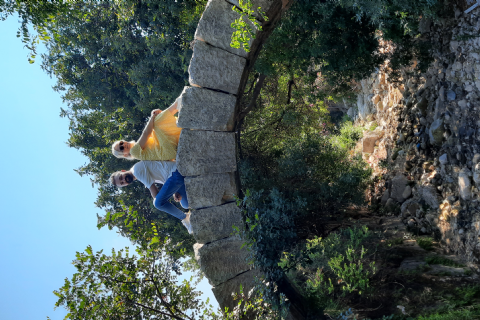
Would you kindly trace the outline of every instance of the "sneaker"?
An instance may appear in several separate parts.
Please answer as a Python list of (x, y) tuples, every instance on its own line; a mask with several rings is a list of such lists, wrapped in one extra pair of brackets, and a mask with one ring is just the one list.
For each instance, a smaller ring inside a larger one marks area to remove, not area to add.
[(189, 234), (193, 234), (193, 230), (190, 221), (190, 217), (191, 213), (190, 211), (186, 213), (186, 218), (185, 218), (182, 220), (182, 224), (186, 227), (189, 233)]

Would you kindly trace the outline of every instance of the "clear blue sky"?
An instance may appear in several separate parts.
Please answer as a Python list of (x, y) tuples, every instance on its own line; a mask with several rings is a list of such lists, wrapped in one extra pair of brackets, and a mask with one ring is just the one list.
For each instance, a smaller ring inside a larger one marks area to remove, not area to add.
[[(71, 263), (77, 251), (82, 251), (90, 244), (95, 251), (103, 249), (109, 253), (112, 247), (118, 249), (130, 246), (130, 242), (113, 231), (96, 229), (96, 213), (103, 214), (94, 204), (97, 192), (87, 177), (81, 177), (72, 170), (84, 164), (86, 160), (78, 150), (69, 148), (66, 144), (68, 137), (68, 120), (58, 116), (63, 105), (60, 95), (52, 90), (55, 79), (50, 79), (40, 68), (40, 58), (31, 66), (27, 60), (28, 51), (15, 35), (19, 25), (16, 17), (11, 17), (6, 21), (0, 22), (0, 71), (0, 133), (5, 151), (0, 160), (2, 170), (0, 190), (1, 215), (0, 228), (0, 320), (21, 320), (44, 319), (48, 316), (53, 320), (63, 319), (67, 312), (62, 308), (53, 310), (56, 299), (52, 292), (62, 286), (65, 278), (72, 276), (75, 270)], [(212, 297), (210, 288), (205, 279), (198, 288)]]

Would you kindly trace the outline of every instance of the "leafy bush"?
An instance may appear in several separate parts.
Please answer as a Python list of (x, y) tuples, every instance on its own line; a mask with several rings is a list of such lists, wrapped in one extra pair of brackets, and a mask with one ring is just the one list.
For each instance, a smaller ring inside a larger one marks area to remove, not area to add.
[(376, 271), (375, 262), (369, 262), (367, 255), (368, 250), (363, 245), (371, 235), (366, 226), (359, 228), (355, 227), (331, 234), (325, 238), (315, 238), (307, 241), (306, 246), (300, 245), (289, 253), (285, 253), (279, 265), (288, 271), (289, 276), (309, 299), (319, 308), (331, 308), (339, 303), (337, 299), (347, 293), (363, 294), (369, 287), (369, 281)]
[(418, 245), (425, 250), (429, 251), (432, 250), (433, 250), (433, 241), (431, 238), (427, 237), (425, 238), (420, 238), (416, 239)]
[(342, 149), (350, 149), (354, 148), (358, 140), (362, 139), (364, 127), (359, 126), (355, 126), (352, 121), (344, 121), (341, 126), (338, 135), (332, 136), (332, 143)]

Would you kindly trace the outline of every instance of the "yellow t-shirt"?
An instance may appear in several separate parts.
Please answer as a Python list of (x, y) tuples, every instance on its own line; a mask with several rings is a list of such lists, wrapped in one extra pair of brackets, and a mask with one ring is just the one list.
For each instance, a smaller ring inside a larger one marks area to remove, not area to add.
[(141, 160), (172, 160), (176, 158), (176, 154), (179, 137), (182, 128), (179, 128), (176, 123), (176, 119), (172, 113), (168, 111), (164, 111), (157, 115), (154, 121), (154, 129), (147, 141), (143, 150), (137, 142), (130, 150), (130, 154), (135, 158)]

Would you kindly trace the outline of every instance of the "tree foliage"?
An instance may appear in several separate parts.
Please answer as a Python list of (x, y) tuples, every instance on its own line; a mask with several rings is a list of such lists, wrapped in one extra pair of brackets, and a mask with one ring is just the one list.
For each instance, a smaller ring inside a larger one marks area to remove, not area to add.
[[(402, 66), (410, 64), (414, 56), (421, 61), (419, 67), (424, 68), (429, 61), (428, 43), (417, 37), (420, 17), (430, 18), (435, 16), (438, 2), (434, 0), (415, 1), (411, 0), (394, 1), (390, 0), (368, 1), (333, 0), (327, 1), (304, 0), (295, 2), (285, 14), (266, 44), (256, 65), (257, 71), (271, 75), (287, 70), (291, 72), (314, 73), (320, 72), (330, 85), (340, 91), (347, 89), (352, 81), (361, 79), (369, 75), (388, 58), (391, 62), (392, 71), (396, 72)], [(392, 41), (396, 48), (395, 52), (381, 52), (379, 45), (379, 36)]]
[[(21, 24), (17, 32), (17, 37), (21, 37), (24, 44), (30, 51), (28, 59), (29, 63), (34, 63), (36, 57), (37, 51), (36, 51), (39, 40), (48, 41), (50, 38), (47, 31), (49, 29), (50, 33), (56, 33), (56, 30), (48, 27), (55, 19), (56, 17), (65, 13), (72, 9), (68, 0), (38, 0), (34, 1), (24, 0), (0, 0), (0, 21), (3, 21), (13, 14), (17, 13)], [(28, 28), (32, 26), (34, 30), (33, 34)]]
[(195, 290), (191, 281), (183, 280), (180, 284), (177, 279), (181, 272), (181, 263), (165, 252), (163, 248), (145, 250), (137, 249), (136, 254), (130, 254), (128, 248), (118, 251), (112, 250), (111, 256), (104, 254), (100, 251), (95, 253), (89, 245), (83, 254), (78, 252), (73, 263), (77, 271), (70, 279), (65, 279), (65, 283), (59, 290), (53, 291), (58, 298), (56, 307), (64, 306), (69, 312), (65, 319), (79, 320), (102, 319), (216, 319), (217, 317), (208, 302), (204, 302), (199, 299), (201, 292)]
[[(60, 92), (68, 108), (61, 111), (61, 116), (70, 118), (70, 134), (68, 145), (79, 150), (88, 158), (88, 162), (76, 170), (80, 175), (90, 175), (93, 184), (98, 184), (99, 193), (96, 205), (107, 210), (108, 214), (99, 218), (99, 226), (118, 227), (121, 233), (137, 243), (151, 237), (150, 222), (157, 223), (161, 234), (176, 243), (181, 243), (191, 252), (192, 239), (187, 239), (187, 234), (176, 219), (155, 209), (147, 189), (137, 183), (121, 190), (108, 185), (108, 177), (112, 172), (122, 169), (128, 169), (134, 164), (111, 156), (111, 144), (118, 139), (133, 140), (138, 138), (152, 109), (164, 109), (172, 103), (187, 83), (188, 76), (187, 67), (192, 53), (190, 45), (199, 18), (205, 5), (204, 0), (162, 1), (130, 1), (75, 2), (70, 4), (72, 9), (59, 16), (49, 24), (49, 30), (55, 30), (47, 44), (48, 52), (43, 58), (42, 68), (57, 79), (56, 91)], [(128, 212), (139, 212), (136, 216)]]

